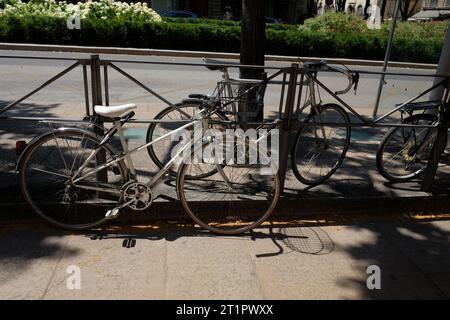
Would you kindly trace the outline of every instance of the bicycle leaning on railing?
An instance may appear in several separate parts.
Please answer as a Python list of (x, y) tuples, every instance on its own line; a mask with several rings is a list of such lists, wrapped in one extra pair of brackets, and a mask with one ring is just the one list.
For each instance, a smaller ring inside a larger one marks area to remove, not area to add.
[[(317, 62), (307, 62), (303, 63), (304, 73), (306, 89), (305, 100), (302, 106), (295, 112), (294, 116), (301, 121), (300, 128), (297, 132), (294, 142), (291, 154), (291, 167), (297, 179), (303, 183), (312, 186), (317, 185), (322, 183), (333, 175), (339, 167), (344, 159), (350, 143), (351, 135), (351, 127), (349, 117), (347, 113), (343, 107), (335, 103), (321, 103), (319, 88), (316, 82), (318, 71), (334, 71), (345, 75), (348, 81), (347, 87), (343, 90), (334, 92), (335, 96), (347, 93), (352, 87), (356, 90), (359, 80), (359, 73), (351, 71), (345, 67), (338, 67), (329, 65), (324, 61)], [(304, 116), (309, 107), (309, 111), (303, 119), (300, 118)]]
[[(261, 224), (273, 211), (280, 195), (280, 180), (276, 163), (270, 159), (270, 152), (264, 152), (255, 141), (241, 140), (243, 147), (237, 143), (215, 145), (217, 138), (203, 129), (211, 127), (210, 122), (223, 112), (218, 105), (204, 104), (188, 123), (166, 133), (159, 138), (128, 151), (122, 127), (134, 116), (134, 103), (120, 106), (94, 106), (98, 115), (112, 119), (113, 126), (103, 135), (97, 135), (91, 130), (76, 127), (54, 129), (33, 139), (22, 152), (17, 165), (23, 195), (34, 211), (51, 224), (67, 229), (78, 230), (93, 228), (117, 216), (124, 207), (141, 211), (147, 209), (161, 193), (161, 184), (172, 165), (178, 164), (176, 185), (179, 200), (189, 216), (200, 226), (214, 232), (224, 234), (234, 234), (247, 231)], [(202, 128), (202, 134), (196, 139), (182, 145), (148, 183), (139, 182), (131, 155), (183, 130), (197, 126)], [(112, 137), (117, 133), (120, 140), (121, 153), (112, 145)], [(233, 156), (223, 158), (217, 156), (219, 148), (228, 148), (222, 152)], [(259, 162), (248, 158), (257, 153)], [(268, 133), (259, 139), (267, 138)]]
[(392, 182), (406, 182), (418, 178), (424, 174), (428, 164), (438, 133), (438, 126), (441, 121), (449, 121), (449, 117), (445, 113), (448, 96), (448, 89), (442, 100), (436, 101), (426, 101), (409, 103), (403, 106), (401, 110), (401, 122), (404, 126), (395, 127), (390, 129), (384, 136), (378, 148), (376, 159), (377, 169), (383, 177)]
[[(343, 108), (339, 105), (330, 103), (324, 104), (315, 97), (318, 91), (316, 83), (312, 80), (316, 79), (318, 69), (336, 71), (345, 75), (348, 80), (348, 86), (344, 90), (335, 92), (336, 95), (344, 94), (350, 90), (353, 85), (356, 89), (359, 78), (358, 73), (351, 72), (347, 69), (331, 66), (322, 61), (317, 63), (304, 63), (306, 82), (308, 89), (308, 97), (303, 106), (296, 112), (298, 117), (309, 108), (309, 114), (301, 122), (306, 123), (313, 123), (313, 125), (303, 126), (297, 131), (291, 152), (291, 162), (294, 173), (298, 180), (309, 185), (317, 185), (325, 181), (338, 169), (344, 158), (349, 145), (351, 132), (349, 117)], [(146, 142), (154, 141), (166, 133), (192, 118), (205, 103), (216, 106), (222, 111), (215, 115), (222, 123), (246, 123), (242, 118), (249, 112), (242, 112), (240, 106), (244, 105), (253, 110), (261, 110), (264, 104), (264, 94), (268, 83), (267, 75), (263, 74), (262, 80), (248, 79), (234, 79), (230, 77), (228, 69), (230, 65), (228, 62), (210, 59), (204, 59), (207, 68), (211, 70), (218, 70), (222, 72), (222, 80), (218, 82), (216, 87), (211, 95), (194, 93), (180, 103), (166, 108), (156, 115), (155, 119), (176, 121), (169, 123), (154, 123), (149, 126), (146, 138)], [(164, 139), (148, 148), (149, 155), (158, 167), (162, 168), (170, 159), (171, 151), (176, 142), (169, 139)], [(233, 124), (224, 127), (215, 125), (218, 129), (234, 128)], [(175, 166), (170, 172), (175, 175), (177, 171)], [(270, 126), (270, 124), (265, 124), (257, 128)], [(251, 101), (246, 100), (250, 95)]]
[[(400, 123), (396, 124), (387, 132), (379, 145), (376, 157), (377, 168), (381, 175), (391, 182), (406, 182), (423, 175), (426, 169), (437, 137), (439, 124), (449, 122), (448, 108), (449, 92), (449, 81), (448, 76), (431, 87), (405, 102), (398, 104), (390, 111), (376, 119), (370, 120), (359, 114), (337, 96), (348, 91), (353, 84), (356, 88), (359, 78), (359, 73), (328, 66), (324, 61), (316, 63), (304, 63), (305, 68), (309, 70), (326, 71), (330, 70), (347, 74), (349, 81), (348, 88), (340, 92), (333, 92), (318, 80), (315, 72), (306, 71), (306, 81), (309, 91), (308, 104), (314, 106), (315, 96), (314, 92), (320, 87), (343, 104), (345, 108), (358, 118), (363, 126), (375, 126), (393, 113), (400, 112), (401, 118)], [(326, 111), (312, 112), (312, 114), (318, 113), (318, 116), (311, 119), (313, 133), (309, 135), (309, 144), (314, 147), (308, 148), (308, 140), (301, 143), (297, 137), (297, 142), (307, 155), (316, 146), (322, 146), (320, 154), (311, 158), (319, 164), (321, 159), (333, 158), (323, 156), (331, 143), (336, 144), (339, 140), (343, 142), (335, 148), (334, 157), (338, 160), (330, 163), (335, 163), (335, 167), (330, 166), (329, 175), (318, 175), (317, 184), (322, 182), (333, 173), (342, 161), (348, 148), (350, 136), (350, 125), (347, 112), (343, 107), (333, 104), (325, 104), (330, 110), (334, 110), (335, 115), (325, 120)], [(442, 99), (437, 101), (415, 101), (442, 84), (445, 88)], [(317, 137), (320, 137), (320, 131), (329, 125), (341, 131), (336, 134), (328, 134), (326, 142), (320, 143)], [(303, 157), (294, 156), (292, 160), (293, 170), (300, 182), (304, 180), (295, 162)], [(302, 164), (299, 168), (306, 168)], [(320, 130), (315, 127), (317, 123)]]

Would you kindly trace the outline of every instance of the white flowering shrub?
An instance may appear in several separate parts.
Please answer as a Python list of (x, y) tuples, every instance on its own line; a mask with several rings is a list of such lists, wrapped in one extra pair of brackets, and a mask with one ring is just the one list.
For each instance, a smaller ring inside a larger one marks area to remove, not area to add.
[(4, 4), (0, 8), (0, 15), (13, 15), (18, 17), (35, 15), (65, 18), (77, 14), (83, 19), (101, 19), (105, 20), (109, 19), (113, 20), (117, 19), (122, 20), (138, 20), (156, 22), (161, 22), (161, 17), (145, 3), (138, 2), (129, 4), (124, 2), (110, 0), (106, 0), (79, 2), (76, 4), (69, 4), (65, 1), (45, 0), (34, 0), (25, 3), (20, 0), (1, 0)]

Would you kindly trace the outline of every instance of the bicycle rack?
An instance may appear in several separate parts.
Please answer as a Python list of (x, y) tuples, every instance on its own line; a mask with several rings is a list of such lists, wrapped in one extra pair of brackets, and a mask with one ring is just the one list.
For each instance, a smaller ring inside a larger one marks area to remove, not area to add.
[[(88, 121), (95, 114), (94, 106), (103, 104), (103, 92), (102, 87), (104, 87), (104, 99), (105, 105), (109, 105), (109, 87), (108, 68), (110, 67), (169, 106), (173, 106), (174, 104), (140, 81), (116, 65), (118, 63), (131, 63), (204, 67), (206, 64), (194, 63), (159, 62), (130, 60), (106, 60), (100, 59), (99, 55), (91, 55), (89, 59), (60, 58), (52, 57), (8, 56), (0, 56), (2, 58), (45, 60), (74, 61), (74, 63), (22, 97), (15, 100), (1, 109), (0, 114), (0, 120), (31, 120), (35, 121), (50, 120), (55, 120), (63, 122), (80, 122), (80, 120), (57, 118), (29, 117), (6, 117), (1, 115), (7, 111), (17, 106), (26, 99), (38, 92), (81, 65), (82, 71), (85, 106), (85, 116), (84, 121)], [(288, 67), (279, 68), (275, 67), (253, 66), (234, 64), (224, 64), (223, 67), (238, 68), (249, 68), (271, 70), (276, 70), (274, 74), (269, 77), (269, 83), (281, 85), (278, 114), (282, 122), (280, 140), (280, 173), (283, 187), (286, 173), (291, 141), (291, 132), (297, 119), (293, 117), (295, 111), (300, 107), (305, 79), (306, 70), (297, 63), (293, 63)], [(439, 161), (445, 147), (447, 135), (450, 108), (446, 103), (445, 121), (438, 126), (438, 137), (431, 154), (421, 187), (421, 191), (429, 191), (433, 183)], [(325, 85), (316, 79), (317, 84), (335, 98), (362, 121), (362, 123), (350, 123), (350, 126), (380, 127), (403, 126), (398, 123), (376, 123), (384, 117), (371, 121), (367, 121), (362, 117), (343, 100), (330, 91)], [(442, 85), (445, 81), (449, 90), (449, 75), (422, 75), (420, 76), (440, 77), (445, 79), (436, 85), (418, 95), (412, 101), (426, 94), (437, 86)], [(413, 75), (406, 73), (359, 71), (361, 73), (391, 75)], [(161, 121), (150, 119), (136, 119), (133, 123), (148, 123)], [(89, 96), (89, 86), (87, 65), (90, 69), (91, 98)], [(96, 117), (100, 126), (107, 120)], [(282, 81), (277, 81), (272, 79), (282, 74)], [(102, 77), (101, 67), (103, 67), (103, 82)], [(301, 125), (315, 125), (311, 123)], [(93, 130), (101, 130), (97, 127)]]

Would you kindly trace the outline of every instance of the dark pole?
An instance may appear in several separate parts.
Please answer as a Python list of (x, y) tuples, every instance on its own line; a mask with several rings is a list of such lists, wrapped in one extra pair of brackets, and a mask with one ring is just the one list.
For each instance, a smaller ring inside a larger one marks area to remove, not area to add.
[[(438, 165), (447, 143), (447, 135), (449, 124), (444, 122), (439, 125), (437, 137), (430, 156), (421, 186), (421, 191), (430, 191), (436, 174)], [(436, 74), (443, 74), (450, 75), (450, 25), (447, 30), (440, 58), (436, 72)], [(445, 89), (443, 85), (433, 90), (430, 94), (430, 100), (442, 100), (444, 97)], [(436, 84), (443, 79), (442, 78), (434, 78), (434, 84)], [(429, 111), (429, 113), (435, 113), (437, 112)], [(447, 104), (445, 108), (450, 108)], [(448, 111), (444, 113), (448, 115)], [(449, 119), (443, 119), (447, 121)]]
[[(265, 21), (265, 13), (266, 5), (265, 1), (255, 0), (242, 0), (241, 44), (240, 61), (241, 64), (250, 65), (264, 65)], [(262, 110), (251, 110), (252, 106), (248, 105), (240, 104), (239, 111), (242, 121), (261, 121), (263, 116)], [(264, 70), (256, 69), (241, 68), (240, 73), (240, 77), (245, 79), (262, 79)], [(251, 111), (259, 111), (255, 113)]]
[[(91, 75), (92, 97), (92, 108), (94, 109), (95, 106), (96, 105), (102, 105), (102, 96), (101, 79), (100, 62), (99, 55), (91, 55)], [(95, 124), (98, 125), (93, 128), (94, 133), (101, 137), (104, 133), (101, 128), (104, 124), (101, 117), (97, 117), (95, 120)], [(96, 156), (97, 165), (105, 164), (106, 160), (106, 154), (102, 149)], [(97, 173), (97, 179), (103, 182), (107, 182), (107, 170), (102, 170)], [(93, 109), (93, 114), (96, 115), (94, 110)]]

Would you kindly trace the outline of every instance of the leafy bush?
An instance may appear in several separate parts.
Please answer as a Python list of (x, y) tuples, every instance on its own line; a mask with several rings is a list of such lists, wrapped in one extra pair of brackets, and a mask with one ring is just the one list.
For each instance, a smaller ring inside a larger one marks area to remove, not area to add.
[(366, 21), (361, 18), (361, 17), (341, 12), (327, 12), (320, 16), (314, 18), (306, 19), (300, 29), (308, 30), (314, 32), (333, 32), (344, 33), (367, 32), (369, 31), (366, 25)]
[[(51, 0), (44, 4), (40, 1), (32, 0), (26, 6), (21, 0), (0, 0), (8, 3), (0, 14), (0, 42), (26, 42), (48, 44), (69, 44), (76, 45), (129, 47), (163, 49), (232, 52), (240, 52), (240, 22), (203, 19), (186, 19), (160, 18), (150, 9), (143, 9), (145, 5), (125, 5), (109, 0), (102, 0), (97, 6), (90, 2), (72, 5)], [(389, 23), (383, 24), (381, 30), (369, 30), (361, 18), (340, 13), (335, 13), (307, 20), (303, 26), (275, 24), (267, 24), (265, 53), (269, 54), (298, 56), (339, 57), (383, 60), (389, 27)], [(411, 23), (405, 22), (398, 25), (392, 49), (391, 60), (430, 63), (437, 63), (448, 22)], [(75, 5), (85, 11), (80, 30), (69, 30), (66, 25), (67, 13), (71, 11)], [(10, 5), (15, 3), (22, 3), (16, 6), (22, 11), (14, 11)], [(56, 4), (63, 9), (57, 11)]]
[(127, 20), (131, 19), (136, 20), (157, 21), (161, 21), (161, 17), (154, 11), (148, 7), (146, 3), (142, 4), (140, 2), (128, 4), (128, 3), (111, 0), (106, 0), (79, 2), (76, 4), (69, 4), (65, 1), (45, 0), (32, 0), (25, 2), (18, 0), (0, 0), (5, 2), (4, 9), (0, 11), (1, 16), (15, 15), (16, 16), (33, 16), (62, 17), (68, 17), (75, 14), (79, 15), (81, 19), (91, 18), (100, 19), (118, 20), (123, 19)]
[[(397, 22), (395, 33), (395, 37), (402, 38), (438, 38), (443, 39), (449, 24), (449, 20), (442, 21), (416, 22)], [(387, 36), (389, 32), (390, 26), (390, 22), (385, 22), (382, 26), (381, 32)]]
[[(322, 16), (305, 20), (304, 25), (299, 27), (299, 31), (304, 34), (310, 32), (314, 33), (314, 37), (316, 38), (314, 50), (321, 52), (326, 43), (330, 46), (323, 56), (368, 59), (383, 59), (390, 27), (390, 22), (383, 23), (380, 30), (374, 30), (368, 29), (364, 20), (360, 17), (343, 13), (328, 12)], [(433, 21), (431, 22), (398, 22), (394, 36), (393, 47), (391, 54), (391, 60), (431, 63), (434, 63), (438, 61), (443, 42), (444, 37), (450, 21), (443, 21), (437, 22)]]

